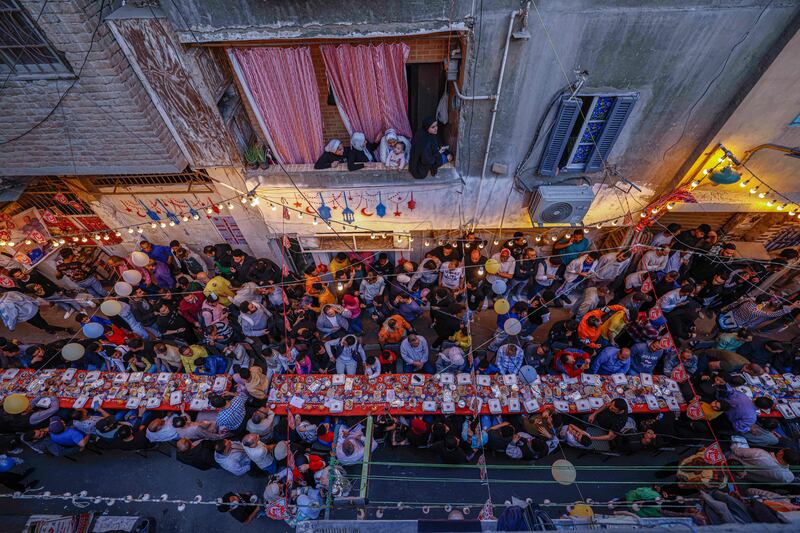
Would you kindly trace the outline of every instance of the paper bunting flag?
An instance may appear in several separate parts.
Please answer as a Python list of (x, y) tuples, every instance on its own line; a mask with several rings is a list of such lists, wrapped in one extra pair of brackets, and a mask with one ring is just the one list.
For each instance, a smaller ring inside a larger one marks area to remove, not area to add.
[(721, 464), (724, 460), (724, 455), (718, 442), (714, 443), (706, 448), (704, 454), (704, 458), (709, 464), (714, 465)]
[(688, 379), (688, 375), (683, 365), (677, 365), (673, 370), (671, 374), (671, 379), (679, 383), (683, 383)]
[(689, 404), (687, 408), (686, 413), (689, 418), (693, 420), (698, 420), (703, 419), (704, 415), (701, 404), (697, 401), (694, 401)]
[(484, 521), (487, 520), (494, 520), (495, 518), (493, 514), (493, 507), (492, 502), (490, 497), (484, 505), (481, 510), (478, 516), (478, 520)]

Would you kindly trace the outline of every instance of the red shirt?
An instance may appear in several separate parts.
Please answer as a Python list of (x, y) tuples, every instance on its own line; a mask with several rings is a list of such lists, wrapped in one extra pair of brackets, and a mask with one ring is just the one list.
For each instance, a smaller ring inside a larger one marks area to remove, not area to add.
[(200, 291), (196, 291), (191, 294), (191, 301), (187, 301), (187, 298), (182, 298), (178, 307), (179, 314), (186, 320), (192, 324), (197, 322), (204, 300), (204, 294)]

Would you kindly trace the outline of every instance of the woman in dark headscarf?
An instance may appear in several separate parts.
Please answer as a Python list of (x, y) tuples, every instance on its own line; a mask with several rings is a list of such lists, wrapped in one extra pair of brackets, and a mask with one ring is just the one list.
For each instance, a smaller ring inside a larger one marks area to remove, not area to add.
[(335, 167), (347, 161), (346, 149), (340, 140), (336, 139), (332, 139), (325, 147), (323, 154), (319, 157), (314, 166), (315, 169), (325, 169)]
[(428, 117), (423, 121), (422, 126), (415, 134), (412, 140), (412, 145), (409, 165), (409, 169), (414, 178), (419, 179), (423, 179), (429, 175), (436, 175), (438, 168), (452, 158), (449, 154), (445, 156), (437, 136), (438, 130), (438, 121), (433, 117)]

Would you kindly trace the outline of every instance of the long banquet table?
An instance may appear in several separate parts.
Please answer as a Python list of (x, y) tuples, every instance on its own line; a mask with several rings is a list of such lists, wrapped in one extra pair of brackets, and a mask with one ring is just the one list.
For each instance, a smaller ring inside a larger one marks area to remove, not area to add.
[(126, 373), (91, 371), (71, 369), (45, 369), (37, 371), (29, 369), (6, 369), (0, 373), (0, 399), (15, 393), (23, 394), (32, 399), (42, 396), (57, 397), (62, 408), (83, 407), (89, 408), (98, 404), (105, 409), (135, 409), (141, 407), (156, 410), (186, 410), (201, 411), (210, 410), (207, 397), (213, 392), (228, 390), (230, 379), (228, 375), (206, 376), (178, 373)]
[[(278, 414), (285, 414), (290, 408), (293, 413), (312, 415), (340, 414), (344, 416), (362, 416), (387, 412), (394, 414), (481, 413), (520, 413), (541, 411), (545, 406), (552, 406), (555, 410), (574, 414), (591, 412), (613, 398), (621, 397), (627, 400), (631, 413), (650, 413), (686, 410), (687, 405), (676, 382), (664, 375), (621, 376), (583, 375), (579, 378), (566, 379), (561, 376), (541, 376), (531, 384), (526, 384), (521, 376), (473, 376), (469, 374), (384, 374), (372, 379), (365, 376), (305, 375), (286, 374), (273, 377), (268, 399), (270, 407)], [(761, 416), (800, 417), (800, 377), (786, 374), (757, 378), (748, 377), (748, 384), (738, 389), (751, 397), (766, 396), (776, 401), (776, 409)]]

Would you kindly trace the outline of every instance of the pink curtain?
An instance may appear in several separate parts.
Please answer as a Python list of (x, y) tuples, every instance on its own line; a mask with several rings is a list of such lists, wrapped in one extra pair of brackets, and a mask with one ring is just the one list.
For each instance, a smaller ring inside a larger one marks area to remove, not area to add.
[(363, 132), (368, 141), (375, 141), (387, 128), (393, 128), (401, 135), (411, 138), (412, 133), (408, 117), (408, 90), (405, 66), (410, 50), (407, 44), (380, 44), (376, 45), (327, 45), (321, 47), (327, 75), (333, 88), (339, 110), (346, 127), (350, 133)]
[(247, 88), (252, 105), (258, 113), (277, 156), (285, 163), (314, 163), (324, 150), (322, 122), (317, 84), (309, 48), (277, 48), (257, 47), (231, 50), (235, 59)]

